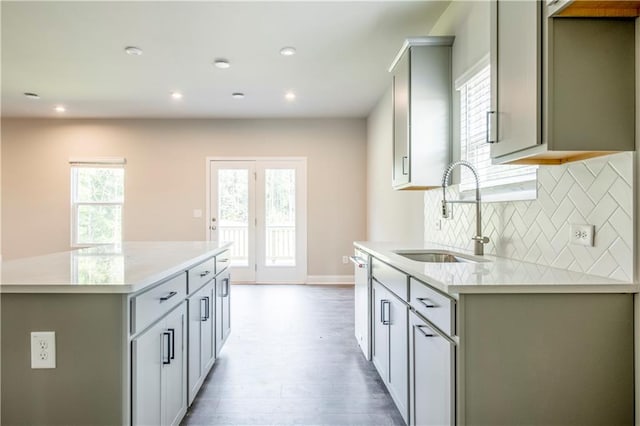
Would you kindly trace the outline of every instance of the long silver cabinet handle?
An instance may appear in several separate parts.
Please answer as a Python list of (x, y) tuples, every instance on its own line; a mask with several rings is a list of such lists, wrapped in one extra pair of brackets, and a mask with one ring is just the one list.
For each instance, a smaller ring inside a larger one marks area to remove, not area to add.
[(168, 331), (170, 333), (171, 337), (170, 357), (170, 361), (171, 360), (175, 359), (175, 329), (171, 328), (169, 328)]
[(492, 138), (493, 130), (492, 122), (491, 118), (496, 114), (496, 111), (487, 111), (486, 114), (486, 143), (492, 144), (497, 142), (497, 139), (494, 135)]
[[(386, 300), (382, 300), (381, 307), (381, 321), (383, 325), (389, 325), (391, 324), (390, 317), (390, 301)], [(387, 309), (384, 309), (386, 305)], [(385, 315), (385, 311), (386, 313), (388, 315)]]
[(429, 308), (436, 308), (437, 306), (432, 303), (427, 303), (424, 301), (430, 301), (430, 299), (426, 298), (417, 298), (416, 300), (424, 306), (424, 307)]
[[(201, 322), (203, 322), (207, 321), (207, 314), (208, 306), (207, 297), (202, 297), (200, 300), (200, 318)], [(204, 308), (203, 305), (203, 301), (204, 303)]]
[(350, 256), (349, 258), (351, 262), (355, 264), (358, 268), (366, 268), (367, 266), (367, 262), (363, 259), (361, 257), (355, 256)]
[(415, 325), (415, 328), (425, 337), (436, 337), (436, 334), (427, 333), (422, 329), (426, 329), (425, 328), (430, 330), (429, 327), (420, 325)]
[(177, 293), (176, 291), (171, 291), (169, 294), (160, 298), (160, 303), (161, 303), (168, 300), (178, 294)]
[[(171, 351), (170, 347), (171, 343), (170, 338), (171, 340), (171, 333), (167, 332), (163, 332), (162, 335), (163, 340), (162, 345), (162, 358), (163, 356), (162, 363), (163, 365), (167, 365), (171, 363)], [(166, 359), (165, 357), (166, 354)]]

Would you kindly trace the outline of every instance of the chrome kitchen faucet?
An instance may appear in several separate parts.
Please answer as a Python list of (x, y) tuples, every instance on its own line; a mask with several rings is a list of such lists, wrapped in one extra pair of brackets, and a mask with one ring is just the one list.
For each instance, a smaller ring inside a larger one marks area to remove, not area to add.
[[(476, 207), (476, 235), (472, 237), (474, 244), (474, 255), (484, 255), (484, 244), (489, 243), (489, 238), (482, 235), (481, 202), (478, 173), (474, 166), (470, 163), (463, 160), (462, 160), (451, 163), (444, 172), (442, 183), (443, 196), (442, 203), (442, 218), (449, 218), (447, 206), (447, 203), (475, 203)], [(476, 186), (476, 195), (475, 200), (456, 200), (446, 201), (446, 188), (447, 182), (452, 171), (456, 166), (464, 166), (470, 169), (475, 178)]]

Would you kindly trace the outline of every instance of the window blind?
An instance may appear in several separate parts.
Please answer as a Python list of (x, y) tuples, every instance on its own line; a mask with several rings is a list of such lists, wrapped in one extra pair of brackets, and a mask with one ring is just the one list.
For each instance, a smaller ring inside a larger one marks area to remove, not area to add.
[[(495, 187), (532, 181), (536, 181), (536, 172), (537, 166), (524, 165), (492, 165), (490, 154), (490, 145), (486, 143), (486, 133), (487, 129), (486, 114), (491, 108), (491, 80), (490, 65), (484, 65), (471, 75), (467, 74), (462, 82), (457, 82), (456, 88), (460, 93), (460, 145), (461, 159), (465, 159), (477, 167), (481, 188)], [(475, 180), (472, 173), (465, 168), (461, 168), (460, 192), (475, 189)]]

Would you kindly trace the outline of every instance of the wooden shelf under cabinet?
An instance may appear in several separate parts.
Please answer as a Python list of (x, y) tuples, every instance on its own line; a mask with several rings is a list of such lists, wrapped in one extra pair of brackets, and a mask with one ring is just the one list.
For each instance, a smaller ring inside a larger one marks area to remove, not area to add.
[(634, 0), (574, 0), (562, 10), (554, 15), (554, 17), (636, 17), (640, 16), (640, 1)]

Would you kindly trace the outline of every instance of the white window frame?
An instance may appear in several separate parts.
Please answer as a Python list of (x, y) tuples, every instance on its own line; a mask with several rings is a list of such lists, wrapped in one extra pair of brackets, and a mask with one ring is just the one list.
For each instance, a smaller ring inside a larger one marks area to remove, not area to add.
[[(470, 84), (478, 84), (477, 78), (485, 79), (480, 84), (490, 84), (481, 92), (485, 97), (481, 102), (490, 105), (491, 97), (491, 78), (490, 59), (488, 54), (456, 79), (455, 88), (459, 95), (459, 140), (460, 158), (468, 161), (476, 166), (480, 175), (480, 187), (483, 201), (491, 201), (495, 202), (521, 200), (531, 200), (537, 198), (537, 166), (523, 165), (487, 165), (486, 161), (489, 157), (490, 145), (485, 143), (484, 138), (486, 134), (486, 110), (480, 111), (476, 110), (475, 120), (469, 120), (464, 116), (467, 112), (467, 106), (466, 91)], [(459, 190), (461, 199), (470, 199), (475, 197), (475, 181), (471, 172), (463, 168), (461, 172)], [(480, 166), (474, 161), (479, 155), (472, 157), (467, 154), (471, 143), (471, 149), (479, 149), (483, 150), (481, 157), (485, 158), (485, 164)], [(505, 176), (499, 177), (495, 176), (499, 170), (507, 168), (513, 169)], [(471, 126), (472, 121), (476, 123), (475, 131), (465, 130), (464, 126)], [(485, 178), (493, 173), (496, 179), (490, 181)], [(477, 125), (482, 126), (483, 130), (478, 132)], [(472, 138), (467, 137), (472, 134)]]
[(77, 202), (77, 186), (75, 169), (86, 168), (114, 168), (123, 169), (127, 161), (123, 158), (109, 158), (93, 158), (89, 159), (81, 158), (73, 158), (69, 159), (70, 169), (70, 180), (71, 224), (71, 248), (77, 248), (90, 247), (111, 244), (120, 244), (123, 239), (123, 229), (121, 229), (120, 240), (108, 243), (79, 243), (77, 230), (78, 226), (77, 220), (79, 207), (84, 206), (120, 206), (121, 218), (121, 223), (123, 223), (124, 215), (124, 187), (123, 190), (123, 198), (121, 202)]

